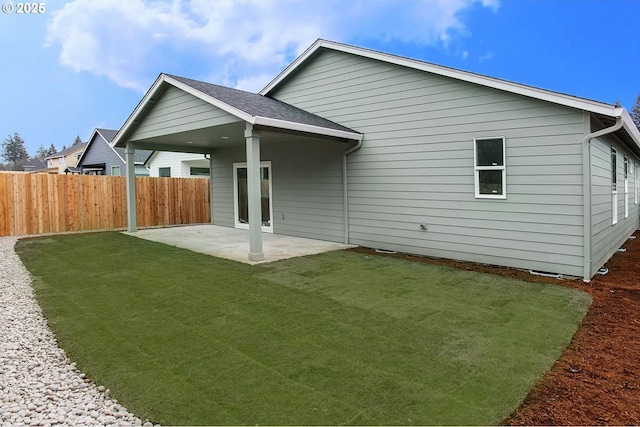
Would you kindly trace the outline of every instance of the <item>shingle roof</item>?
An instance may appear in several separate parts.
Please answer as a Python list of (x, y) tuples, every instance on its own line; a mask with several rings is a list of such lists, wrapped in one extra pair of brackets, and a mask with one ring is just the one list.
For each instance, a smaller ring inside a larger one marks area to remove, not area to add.
[[(134, 163), (142, 164), (149, 158), (153, 151), (149, 150), (135, 150), (134, 155)], [(104, 138), (109, 144), (113, 141), (118, 132), (118, 130), (105, 129), (101, 128), (95, 128)], [(124, 148), (118, 147), (114, 147), (114, 149), (122, 159), (125, 159), (125, 152)]]
[[(136, 149), (134, 152), (134, 163), (138, 164), (142, 164), (146, 162), (153, 152), (152, 150), (144, 150)], [(114, 150), (125, 160), (125, 149), (121, 147), (114, 147)]]
[(101, 128), (96, 128), (97, 131), (105, 138), (108, 143), (111, 143), (114, 138), (118, 132), (118, 130), (105, 129)]
[(51, 155), (45, 158), (46, 159), (53, 158), (62, 157), (74, 151), (82, 150), (88, 144), (86, 143), (81, 143), (83, 144), (74, 145)]
[(23, 165), (23, 170), (28, 171), (35, 171), (44, 169), (48, 169), (46, 163), (43, 159), (39, 158), (33, 158)]
[(195, 80), (168, 74), (165, 75), (189, 86), (194, 89), (219, 100), (235, 108), (255, 117), (263, 117), (321, 127), (336, 130), (350, 132), (356, 132), (349, 128), (283, 102), (266, 96)]

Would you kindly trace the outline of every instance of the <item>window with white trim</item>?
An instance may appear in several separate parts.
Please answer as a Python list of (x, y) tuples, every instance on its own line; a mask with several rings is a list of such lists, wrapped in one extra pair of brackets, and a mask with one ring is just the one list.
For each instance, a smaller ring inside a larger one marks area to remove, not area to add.
[(640, 191), (639, 186), (640, 182), (639, 178), (640, 172), (640, 168), (637, 163), (634, 162), (634, 203), (637, 204), (639, 203), (639, 199)]
[(111, 166), (111, 176), (121, 176), (121, 171), (120, 166)]
[(611, 164), (612, 196), (612, 225), (615, 225), (617, 222), (618, 210), (617, 177), (617, 153), (615, 149), (611, 147)]
[(158, 170), (158, 176), (161, 177), (171, 177), (171, 167), (159, 167)]
[(629, 215), (629, 161), (628, 157), (624, 156), (624, 216), (626, 219)]
[(506, 164), (505, 141), (504, 137), (474, 139), (474, 152), (475, 198), (485, 198), (506, 199)]

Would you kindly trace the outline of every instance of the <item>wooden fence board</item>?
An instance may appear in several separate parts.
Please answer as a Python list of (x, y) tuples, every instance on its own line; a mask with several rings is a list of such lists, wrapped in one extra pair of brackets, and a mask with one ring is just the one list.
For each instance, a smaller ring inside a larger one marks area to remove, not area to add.
[[(125, 228), (127, 224), (126, 199), (126, 178), (106, 176), (0, 173), (0, 236), (117, 229)], [(209, 179), (136, 177), (137, 209), (138, 227), (204, 223), (211, 223), (209, 203)]]

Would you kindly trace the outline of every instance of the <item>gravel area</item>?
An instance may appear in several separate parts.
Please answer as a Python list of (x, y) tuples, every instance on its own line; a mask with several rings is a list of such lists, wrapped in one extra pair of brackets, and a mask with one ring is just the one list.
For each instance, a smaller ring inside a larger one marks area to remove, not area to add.
[(95, 384), (76, 368), (59, 347), (34, 297), (30, 276), (14, 250), (17, 237), (0, 237), (0, 422), (2, 426), (105, 425), (150, 425), (131, 414), (114, 399), (109, 397), (109, 390)]

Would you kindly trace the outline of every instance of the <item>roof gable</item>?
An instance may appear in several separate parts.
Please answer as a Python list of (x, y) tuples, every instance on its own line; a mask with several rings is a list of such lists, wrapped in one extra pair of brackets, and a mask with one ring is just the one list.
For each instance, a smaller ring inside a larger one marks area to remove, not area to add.
[(418, 60), (330, 41), (319, 39), (297, 58), (263, 89), (258, 93), (268, 96), (278, 88), (286, 84), (289, 77), (310, 60), (319, 52), (328, 49), (384, 62), (476, 84), (483, 86), (565, 106), (612, 118), (621, 117), (624, 129), (634, 143), (640, 148), (640, 134), (627, 111), (622, 107), (551, 91), (491, 77), (438, 65)]
[(106, 144), (109, 148), (109, 149), (118, 159), (124, 163), (124, 160), (122, 156), (116, 152), (110, 144), (111, 141), (118, 131), (114, 130), (106, 129), (102, 129), (96, 128), (94, 130), (77, 162), (77, 166), (82, 165), (88, 153), (93, 150), (93, 147), (97, 144)]
[(124, 147), (128, 139), (159, 97), (168, 86), (173, 86), (202, 100), (248, 123), (259, 126), (283, 129), (352, 140), (361, 140), (362, 135), (351, 129), (275, 99), (257, 94), (186, 78), (162, 73), (134, 110), (114, 139), (113, 145), (117, 147)]

